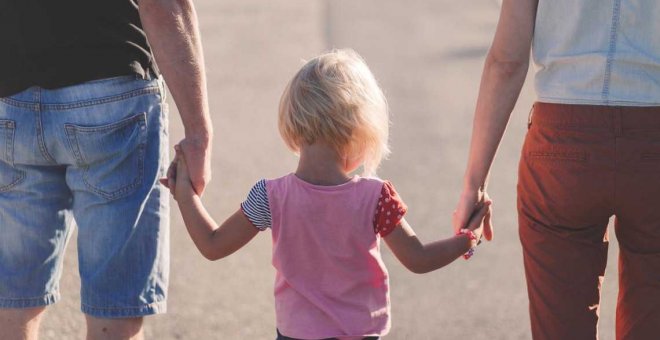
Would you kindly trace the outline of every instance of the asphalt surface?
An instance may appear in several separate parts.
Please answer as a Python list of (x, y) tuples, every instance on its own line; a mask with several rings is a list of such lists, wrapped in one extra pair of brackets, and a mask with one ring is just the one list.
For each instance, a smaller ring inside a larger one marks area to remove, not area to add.
[[(216, 135), (213, 156), (214, 177), (203, 199), (214, 217), (221, 221), (234, 211), (257, 179), (278, 177), (294, 170), (296, 159), (280, 140), (276, 125), (277, 104), (285, 84), (306, 59), (331, 48), (352, 47), (365, 58), (382, 85), (389, 102), (392, 118), (391, 142), (393, 153), (378, 173), (393, 182), (410, 209), (407, 218), (422, 240), (430, 241), (451, 236), (451, 215), (460, 192), (481, 68), (497, 22), (499, 7), (496, 0), (465, 1), (289, 0), (258, 1), (196, 0), (206, 56), (211, 107)], [(494, 200), (496, 234), (493, 243), (486, 243), (469, 263), (461, 260), (431, 274), (417, 275), (406, 271), (384, 246), (384, 258), (391, 274), (392, 332), (384, 339), (530, 339), (525, 285), (515, 212), (515, 190), (518, 157), (526, 128), (526, 118), (534, 98), (530, 82), (526, 83), (493, 168), (489, 192)], [(186, 233), (177, 209), (172, 205), (171, 278), (168, 314), (146, 318), (145, 331), (148, 339), (275, 339), (275, 330), (272, 288), (274, 273), (270, 263), (270, 235), (266, 231), (238, 253), (218, 262), (209, 262), (199, 255)], [(69, 244), (61, 283), (63, 300), (48, 310), (42, 325), (42, 339), (83, 339), (85, 333), (84, 318), (79, 311), (79, 283), (75, 242)], [(600, 325), (601, 339), (614, 339), (614, 309), (616, 294), (616, 242), (612, 236), (610, 262), (604, 286)], [(170, 104), (171, 143), (177, 142), (183, 133), (174, 103)]]

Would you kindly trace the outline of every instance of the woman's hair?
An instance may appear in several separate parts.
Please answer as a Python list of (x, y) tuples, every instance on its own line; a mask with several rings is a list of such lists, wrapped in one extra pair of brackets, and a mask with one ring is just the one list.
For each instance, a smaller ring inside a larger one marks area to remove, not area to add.
[(341, 158), (354, 160), (362, 157), (365, 175), (374, 175), (382, 159), (389, 154), (388, 138), (389, 124), (387, 105), (384, 95), (373, 75), (364, 61), (355, 51), (348, 49), (339, 49), (323, 54), (309, 61), (300, 69), (287, 86), (281, 98), (279, 110), (279, 132), (289, 148), (297, 153), (304, 144), (310, 145), (316, 142), (324, 142), (332, 146)]

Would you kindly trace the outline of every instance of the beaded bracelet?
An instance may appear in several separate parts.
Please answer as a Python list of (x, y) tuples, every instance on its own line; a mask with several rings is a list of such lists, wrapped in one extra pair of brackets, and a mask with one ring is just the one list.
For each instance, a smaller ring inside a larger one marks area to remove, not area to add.
[(476, 247), (479, 243), (479, 241), (477, 238), (476, 234), (472, 231), (468, 229), (461, 229), (455, 234), (458, 235), (466, 235), (469, 237), (471, 245), (467, 252), (462, 256), (467, 260), (474, 255)]

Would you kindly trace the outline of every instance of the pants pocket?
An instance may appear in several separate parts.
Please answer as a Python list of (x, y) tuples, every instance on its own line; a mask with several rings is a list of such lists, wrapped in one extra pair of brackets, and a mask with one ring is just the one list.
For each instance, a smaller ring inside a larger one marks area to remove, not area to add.
[(14, 144), (16, 123), (12, 120), (0, 119), (0, 192), (4, 192), (9, 190), (22, 181), (25, 177), (25, 173), (15, 168), (13, 156), (14, 152)]
[(142, 184), (144, 175), (144, 162), (147, 139), (147, 126), (146, 113), (140, 113), (114, 123), (100, 126), (83, 126), (72, 124), (65, 124), (65, 132), (78, 167), (82, 170), (82, 177), (88, 189), (109, 200), (118, 199), (129, 195), (136, 191)]
[(588, 161), (588, 155), (586, 152), (571, 150), (566, 150), (554, 148), (550, 149), (540, 150), (532, 150), (528, 152), (527, 157), (530, 159), (538, 160), (557, 161)]

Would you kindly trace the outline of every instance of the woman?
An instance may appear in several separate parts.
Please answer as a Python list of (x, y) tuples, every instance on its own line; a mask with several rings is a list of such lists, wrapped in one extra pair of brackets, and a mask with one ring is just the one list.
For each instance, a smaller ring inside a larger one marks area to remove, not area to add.
[[(653, 199), (660, 190), (660, 33), (660, 3), (656, 0), (504, 0), (496, 33), (485, 63), (476, 110), (464, 188), (454, 215), (454, 227), (458, 229), (465, 225), (477, 202), (486, 194), (488, 172), (525, 78), (531, 49), (536, 68), (535, 87), (538, 99), (532, 110), (519, 168), (518, 201), (519, 225), (530, 304), (531, 329), (534, 339), (596, 339), (600, 291), (607, 258), (607, 223), (612, 215), (616, 216), (615, 229), (620, 245), (620, 279), (616, 326), (617, 339), (657, 339), (657, 327), (660, 323), (660, 210)], [(487, 239), (492, 239), (492, 228), (488, 217), (485, 232)]]

